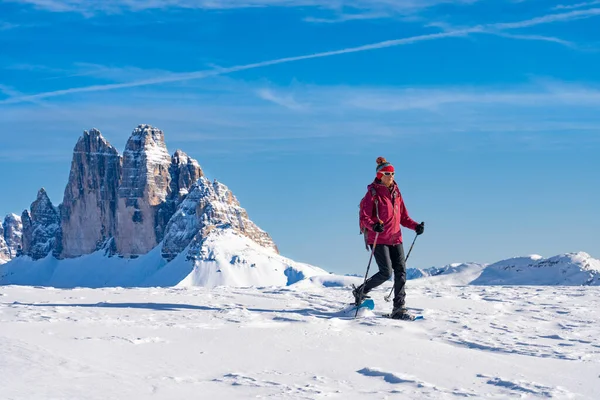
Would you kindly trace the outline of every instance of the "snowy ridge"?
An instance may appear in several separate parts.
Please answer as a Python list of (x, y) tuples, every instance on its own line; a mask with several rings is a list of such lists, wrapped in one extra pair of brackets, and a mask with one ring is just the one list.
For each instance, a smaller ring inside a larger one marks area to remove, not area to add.
[(151, 284), (165, 281), (164, 276), (177, 276), (178, 281), (182, 273), (187, 271), (187, 275), (175, 284), (180, 287), (197, 286), (209, 287), (224, 286), (244, 287), (253, 286), (288, 286), (307, 278), (320, 275), (328, 275), (326, 271), (310, 265), (293, 261), (276, 253), (271, 249), (262, 246), (226, 225), (211, 230), (200, 242), (191, 243), (187, 252), (183, 252), (147, 282)]
[(559, 255), (545, 259), (537, 255), (507, 259), (487, 266), (479, 277), (470, 283), (474, 285), (582, 285), (596, 286), (600, 285), (600, 260), (594, 259), (586, 252), (578, 252)]
[(204, 177), (200, 177), (190, 190), (189, 194), (181, 203), (167, 225), (163, 243), (163, 256), (169, 261), (182, 252), (191, 244), (193, 245), (187, 250), (188, 258), (195, 258), (204, 238), (216, 227), (233, 229), (252, 240), (261, 246), (276, 252), (277, 248), (270, 236), (250, 220), (246, 211), (240, 205), (238, 201), (228, 187), (216, 181), (212, 183)]
[(58, 260), (51, 255), (39, 260), (34, 260), (29, 257), (20, 257), (0, 267), (0, 284), (8, 285), (46, 286), (60, 288), (89, 287), (91, 288), (116, 287), (229, 286), (285, 286), (315, 275), (327, 274), (325, 270), (309, 265), (295, 262), (257, 244), (250, 239), (227, 227), (212, 230), (197, 246), (195, 259), (188, 258), (187, 251), (181, 253), (170, 263), (161, 256), (161, 246), (158, 246), (148, 253), (135, 259), (116, 257), (110, 257), (103, 251), (70, 259)]
[(448, 283), (452, 282), (454, 284), (467, 284), (480, 275), (486, 264), (470, 263), (452, 263), (441, 267), (433, 267), (422, 269), (411, 268), (407, 269), (407, 279), (436, 278), (433, 280), (442, 280)]

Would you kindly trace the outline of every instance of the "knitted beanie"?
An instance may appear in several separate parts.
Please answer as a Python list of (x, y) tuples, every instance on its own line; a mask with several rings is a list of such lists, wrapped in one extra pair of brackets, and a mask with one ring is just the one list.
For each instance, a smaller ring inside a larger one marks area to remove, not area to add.
[(395, 170), (392, 164), (387, 161), (384, 157), (379, 157), (376, 159), (377, 165), (376, 170), (378, 179), (381, 179), (383, 175), (383, 172), (394, 172)]

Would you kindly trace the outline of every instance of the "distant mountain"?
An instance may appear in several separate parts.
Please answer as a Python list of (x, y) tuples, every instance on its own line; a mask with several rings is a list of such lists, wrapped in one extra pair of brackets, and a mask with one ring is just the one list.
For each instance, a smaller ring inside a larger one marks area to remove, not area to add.
[(466, 271), (470, 271), (474, 269), (480, 271), (484, 268), (484, 264), (470, 263), (454, 263), (439, 267), (432, 267), (423, 269), (411, 268), (407, 268), (407, 279), (417, 279), (426, 277), (430, 277), (453, 274), (462, 273)]
[[(38, 191), (36, 199), (20, 217), (10, 213), (0, 225), (0, 284), (15, 284), (66, 287), (143, 286), (253, 286), (303, 284), (325, 286), (346, 286), (363, 282), (363, 276), (339, 276), (310, 265), (299, 263), (281, 256), (272, 238), (255, 224), (229, 188), (220, 182), (207, 180), (198, 162), (179, 149), (171, 155), (167, 150), (163, 131), (149, 125), (139, 125), (133, 130), (122, 155), (95, 129), (84, 131), (74, 148), (70, 174), (61, 203), (55, 207), (43, 187)], [(512, 258), (489, 265), (473, 263), (457, 263), (439, 267), (406, 270), (408, 280), (436, 280), (443, 284), (471, 285), (600, 285), (600, 262), (585, 252), (560, 255), (546, 259), (539, 256)]]
[(217, 181), (211, 182), (205, 177), (198, 162), (179, 149), (171, 156), (167, 151), (163, 132), (148, 125), (139, 125), (131, 134), (122, 157), (97, 129), (85, 131), (75, 146), (69, 179), (62, 204), (53, 206), (44, 188), (40, 189), (30, 209), (23, 212), (22, 217), (7, 218), (0, 232), (0, 262), (12, 260), (0, 267), (0, 284), (46, 285), (62, 287), (87, 286), (95, 287), (116, 286), (232, 285), (237, 286), (290, 284), (309, 276), (327, 274), (324, 270), (282, 257), (270, 236), (250, 220), (247, 213), (227, 186)]
[(10, 214), (5, 217), (4, 221), (0, 221), (0, 264), (6, 263), (20, 254), (22, 250), (22, 240), (23, 228), (21, 218), (15, 214)]
[(490, 265), (485, 268), (479, 277), (471, 282), (472, 285), (578, 285), (596, 286), (600, 285), (600, 260), (595, 259), (585, 252), (578, 252), (559, 255), (546, 259), (538, 255), (508, 259)]

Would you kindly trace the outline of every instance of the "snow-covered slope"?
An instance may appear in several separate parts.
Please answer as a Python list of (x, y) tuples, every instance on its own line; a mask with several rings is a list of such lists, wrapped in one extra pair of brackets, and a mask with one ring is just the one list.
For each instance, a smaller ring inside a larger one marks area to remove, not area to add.
[(241, 207), (240, 203), (227, 186), (217, 181), (210, 182), (206, 177), (200, 177), (194, 185), (190, 188), (190, 192), (178, 207), (166, 226), (162, 250), (163, 257), (168, 260), (172, 260), (178, 255), (185, 251), (190, 259), (195, 258), (198, 251), (197, 247), (207, 235), (215, 229), (227, 227), (232, 229), (262, 246), (278, 253), (277, 247), (268, 234), (250, 220), (245, 209)]
[[(10, 284), (48, 286), (64, 288), (80, 287), (139, 286), (248, 286), (289, 285), (305, 278), (317, 275), (327, 275), (326, 271), (316, 267), (291, 260), (280, 255), (275, 244), (269, 235), (255, 224), (227, 186), (217, 181), (212, 182), (202, 176), (185, 192), (177, 190), (176, 196), (181, 196), (181, 200), (168, 219), (162, 241), (145, 254), (133, 257), (123, 257), (114, 254), (111, 246), (106, 246), (93, 253), (71, 258), (57, 259), (55, 253), (44, 247), (44, 252), (27, 253), (0, 267), (0, 284)], [(44, 244), (58, 235), (53, 232), (48, 238), (29, 234), (34, 240), (26, 241)], [(42, 227), (50, 224), (35, 216), (46, 214), (34, 213), (31, 220)], [(4, 241), (0, 243), (0, 252), (6, 253), (7, 246)], [(143, 235), (143, 227), (138, 227), (141, 231), (136, 231), (131, 235)], [(178, 158), (186, 158), (185, 154), (180, 152)], [(179, 174), (179, 178), (186, 182), (186, 177)], [(45, 191), (41, 191), (42, 198), (46, 200)], [(47, 232), (41, 228), (32, 232)]]
[(600, 260), (595, 259), (585, 252), (578, 252), (559, 255), (545, 259), (538, 255), (508, 259), (490, 265), (485, 268), (479, 277), (470, 283), (474, 285), (594, 285), (600, 285)]
[(229, 228), (212, 230), (198, 246), (197, 258), (188, 260), (188, 252), (184, 251), (169, 263), (162, 258), (160, 245), (147, 254), (134, 259), (107, 256), (103, 251), (71, 259), (58, 260), (50, 255), (43, 259), (33, 260), (29, 257), (20, 257), (0, 267), (0, 284), (7, 285), (15, 284), (20, 285), (47, 286), (62, 288), (85, 287), (97, 288), (101, 287), (198, 286), (266, 286), (273, 285), (284, 286), (315, 275), (327, 274), (327, 272), (317, 267), (295, 262), (257, 244), (250, 239)]
[(196, 247), (193, 252), (194, 258), (190, 259), (190, 252), (185, 251), (150, 278), (145, 283), (152, 286), (166, 282), (170, 279), (172, 284), (180, 287), (191, 286), (233, 286), (237, 287), (256, 286), (281, 286), (290, 285), (306, 278), (318, 275), (327, 275), (326, 271), (310, 265), (293, 261), (276, 253), (272, 250), (259, 245), (245, 236), (232, 229), (214, 229), (202, 240), (201, 244), (189, 245)]

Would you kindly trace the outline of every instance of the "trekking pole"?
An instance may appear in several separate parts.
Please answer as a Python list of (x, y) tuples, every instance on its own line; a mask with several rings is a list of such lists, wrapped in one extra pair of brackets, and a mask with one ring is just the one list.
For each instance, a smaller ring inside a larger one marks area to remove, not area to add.
[[(363, 284), (360, 291), (359, 298), (361, 300), (362, 296), (366, 282), (369, 270), (372, 260), (377, 242), (378, 236), (379, 236), (379, 232), (377, 232), (374, 240), (373, 249), (372, 249), (364, 279)], [(360, 304), (358, 304), (356, 309), (355, 318), (357, 316)]]
[[(416, 235), (414, 239), (407, 255), (405, 259), (405, 269), (406, 267), (406, 261), (407, 261), (409, 257), (418, 235)], [(389, 294), (383, 297), (386, 302), (389, 302), (395, 287), (395, 282), (391, 289)]]

